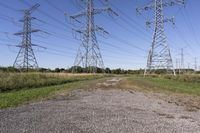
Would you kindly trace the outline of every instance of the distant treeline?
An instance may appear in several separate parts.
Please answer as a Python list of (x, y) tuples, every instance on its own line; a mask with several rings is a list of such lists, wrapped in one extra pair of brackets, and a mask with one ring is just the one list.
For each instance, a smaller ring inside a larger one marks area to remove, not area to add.
[[(58, 68), (52, 69), (46, 68), (30, 69), (17, 69), (13, 67), (0, 67), (0, 71), (5, 72), (37, 72), (44, 72), (61, 73), (89, 73), (93, 72), (98, 73), (117, 74), (144, 74), (144, 69), (134, 70), (125, 70), (120, 68), (116, 69), (105, 68), (105, 69), (91, 67), (85, 68), (83, 68), (79, 66), (74, 67), (74, 66), (70, 68)], [(177, 69), (175, 70), (177, 74), (181, 74), (186, 72), (189, 73), (194, 73), (194, 69), (189, 69), (179, 70)], [(154, 71), (154, 74), (165, 74), (167, 70), (161, 69), (159, 70)], [(198, 74), (200, 74), (200, 71), (196, 71), (195, 73)]]
[[(144, 72), (144, 70), (143, 69), (137, 70), (125, 70), (120, 68), (116, 69), (105, 68), (105, 69), (89, 67), (88, 68), (84, 68), (77, 66), (79, 67), (72, 67), (67, 69), (65, 68), (58, 68), (52, 69), (46, 68), (30, 69), (26, 70), (28, 69), (19, 69), (12, 67), (0, 67), (0, 71), (5, 72), (50, 72), (55, 73), (53, 72), (58, 73), (87, 73), (91, 72), (91, 71), (91, 70), (95, 70), (95, 72), (95, 73), (99, 73), (116, 74), (143, 74)], [(92, 71), (93, 72), (94, 72), (94, 71)]]

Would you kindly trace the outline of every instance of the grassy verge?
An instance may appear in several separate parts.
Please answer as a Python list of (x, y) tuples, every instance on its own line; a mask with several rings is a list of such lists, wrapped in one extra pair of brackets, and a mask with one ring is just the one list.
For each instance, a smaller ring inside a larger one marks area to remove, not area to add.
[(165, 91), (179, 93), (188, 94), (196, 96), (200, 96), (200, 82), (188, 82), (180, 80), (176, 80), (159, 77), (148, 77), (144, 78), (142, 77), (132, 76), (126, 79), (128, 80), (124, 81), (123, 80), (122, 86), (123, 86), (127, 88), (140, 87), (138, 88), (144, 89), (150, 91)]
[(68, 83), (80, 81), (85, 80), (93, 79), (103, 77), (106, 75), (82, 74), (75, 74), (57, 73), (12, 73), (0, 72), (0, 92), (6, 92), (15, 90), (16, 91), (24, 89), (22, 90), (24, 90), (32, 88), (43, 87), (55, 85), (59, 85)]
[(64, 84), (59, 85), (51, 86), (36, 88), (32, 88), (24, 90), (12, 91), (10, 92), (0, 93), (0, 109), (5, 108), (11, 107), (15, 107), (22, 104), (28, 103), (34, 101), (39, 101), (45, 99), (50, 98), (64, 91), (66, 93), (67, 91), (67, 93), (76, 88), (84, 88), (84, 86), (90, 86), (96, 82), (100, 80), (103, 80), (109, 77), (99, 77), (97, 78), (91, 78), (86, 80), (80, 81)]

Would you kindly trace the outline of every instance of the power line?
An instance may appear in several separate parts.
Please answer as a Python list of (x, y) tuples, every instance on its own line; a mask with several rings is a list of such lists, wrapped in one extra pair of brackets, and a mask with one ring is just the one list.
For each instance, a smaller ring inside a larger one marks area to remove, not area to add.
[(45, 2), (55, 9), (59, 12), (63, 13), (65, 12), (56, 6), (54, 6), (56, 5), (51, 2), (49, 1), (51, 0), (44, 0)]
[[(187, 41), (187, 40), (182, 33), (178, 27), (176, 25), (175, 30), (176, 31), (178, 36), (179, 36), (183, 43), (187, 44), (185, 45), (187, 46), (193, 51), (195, 50), (192, 48), (190, 43), (192, 43)], [(191, 51), (191, 53), (192, 53), (192, 52)]]
[[(130, 17), (120, 9), (113, 4), (111, 4), (117, 11), (121, 13), (124, 17), (122, 18), (123, 20), (124, 21), (128, 24), (130, 25), (136, 30), (141, 33), (141, 31), (143, 36), (145, 34), (149, 37), (151, 37), (149, 33), (148, 35), (147, 32), (142, 32), (144, 31), (140, 30), (141, 29), (145, 29), (143, 26), (131, 17)], [(133, 23), (137, 26), (135, 26), (131, 23)], [(140, 27), (140, 29), (139, 28), (137, 27)]]
[[(103, 44), (107, 44), (105, 45), (111, 47), (109, 48), (114, 48), (118, 50), (119, 51), (112, 52), (114, 51), (110, 51), (107, 49), (103, 49), (106, 51), (111, 52), (117, 55), (117, 54), (119, 55), (123, 55), (121, 54), (129, 56), (138, 55), (138, 57), (142, 57), (143, 56), (136, 53), (130, 52), (132, 51), (128, 51), (126, 50), (122, 48), (124, 47), (119, 47), (107, 42), (103, 41), (99, 39), (99, 43), (100, 42)], [(72, 48), (71, 48), (63, 46), (63, 45), (56, 44), (56, 45), (51, 43), (35, 39), (31, 39), (34, 41), (50, 45), (56, 47), (62, 48), (62, 49), (64, 48), (72, 50), (77, 50)], [(47, 50), (51, 50), (60, 51), (57, 49), (53, 49), (48, 46), (45, 46), (46, 48), (45, 52)], [(61, 51), (63, 52), (59, 51), (62, 53), (67, 53), (63, 51)], [(15, 42), (17, 41), (18, 43), (18, 40), (14, 40)], [(61, 38), (63, 39), (67, 40), (65, 38)], [(3, 33), (5, 33), (4, 31)], [(11, 34), (10, 32), (9, 34)], [(6, 39), (5, 41), (7, 41)]]
[(198, 39), (197, 38), (196, 31), (195, 33), (194, 27), (189, 16), (186, 8), (185, 9), (185, 15), (182, 10), (182, 13), (183, 17), (187, 26), (188, 26), (188, 28), (191, 32), (193, 35), (195, 41), (198, 46), (200, 47), (200, 43)]
[[(123, 43), (124, 44), (128, 45), (134, 48), (139, 49), (143, 51), (145, 51), (145, 50), (136, 46), (131, 43), (128, 42), (124, 40), (119, 38), (119, 37), (113, 35), (113, 37), (111, 37)], [(31, 5), (26, 2), (25, 3), (28, 5)], [(64, 25), (61, 23), (60, 23), (60, 24)], [(61, 10), (60, 8), (59, 10)]]
[[(135, 30), (136, 30), (142, 34), (137, 34), (132, 31), (134, 30), (131, 30), (131, 29), (124, 26), (120, 23), (119, 23), (116, 21), (113, 22), (116, 23), (118, 26), (127, 31), (135, 36), (135, 35), (142, 39), (142, 40), (146, 40), (148, 42), (149, 41), (147, 37), (150, 37), (149, 34), (145, 35), (143, 34), (145, 33), (138, 28), (132, 24), (130, 19), (128, 19), (129, 17), (118, 8), (112, 4), (113, 8), (114, 6), (116, 10), (120, 12), (123, 16), (120, 16), (121, 20), (125, 22), (126, 24), (130, 26)], [(104, 17), (105, 17), (109, 19), (108, 17), (104, 15)], [(132, 21), (136, 23), (135, 20), (132, 20)], [(100, 1), (100, 2), (104, 5), (102, 1)], [(126, 17), (123, 17), (124, 16)]]
[(20, 11), (12, 7), (1, 2), (0, 1), (0, 6), (1, 6), (8, 9), (12, 10), (16, 12)]
[[(67, 28), (67, 26), (64, 22), (60, 21), (56, 18), (52, 16), (46, 12), (40, 9), (38, 9), (38, 12), (44, 15), (52, 20), (65, 27), (66, 26)], [(31, 4), (26, 1), (22, 0), (20, 0), (20, 1), (29, 6), (31, 6)], [(48, 24), (52, 25), (54, 24), (47, 23)], [(55, 26), (56, 25), (54, 25), (54, 26)], [(62, 26), (62, 28), (63, 28), (63, 27)]]
[(123, 47), (119, 47), (110, 43), (100, 40), (98, 40), (100, 43), (105, 44), (110, 47), (113, 48), (114, 48), (124, 53), (129, 53), (131, 55), (137, 55), (141, 57), (143, 56), (137, 53), (133, 53), (132, 51), (128, 51), (122, 48), (125, 48)]
[(137, 49), (141, 51), (146, 52), (146, 50), (135, 45), (125, 40), (120, 38), (117, 36), (112, 34), (111, 36), (110, 34), (110, 37), (115, 39), (123, 43), (124, 44), (128, 45), (129, 46)]

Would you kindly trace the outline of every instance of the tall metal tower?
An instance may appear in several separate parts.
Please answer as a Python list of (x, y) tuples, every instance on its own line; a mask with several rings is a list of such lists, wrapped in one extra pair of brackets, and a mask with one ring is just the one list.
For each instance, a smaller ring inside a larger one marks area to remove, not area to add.
[(176, 72), (177, 70), (180, 75), (181, 72), (181, 64), (179, 59), (176, 59)]
[(181, 50), (181, 68), (184, 72), (185, 67), (184, 62), (184, 51), (182, 47)]
[(31, 25), (32, 20), (37, 19), (31, 16), (31, 15), (33, 11), (37, 9), (40, 5), (38, 4), (36, 4), (29, 9), (23, 10), (24, 14), (24, 16), (22, 20), (19, 21), (24, 23), (23, 30), (24, 31), (16, 33), (13, 35), (22, 36), (22, 44), (20, 45), (15, 45), (20, 48), (20, 49), (17, 56), (13, 66), (16, 68), (20, 69), (24, 69), (28, 70), (29, 69), (33, 69), (38, 68), (38, 64), (33, 50), (32, 46), (38, 46), (34, 44), (32, 44), (31, 39), (31, 35), (32, 33), (40, 31), (41, 30), (36, 29), (32, 29)]
[[(86, 17), (86, 24), (84, 24), (85, 29), (82, 30), (78, 29), (72, 29), (76, 32), (82, 35), (80, 47), (79, 47), (77, 55), (74, 62), (74, 73), (78, 66), (82, 66), (86, 71), (88, 73), (95, 73), (97, 70), (97, 68), (101, 68), (104, 69), (104, 65), (98, 42), (96, 36), (96, 32), (100, 32), (104, 34), (109, 34), (108, 32), (103, 29), (103, 28), (96, 25), (95, 26), (95, 21), (94, 19), (95, 15), (100, 14), (103, 12), (107, 12), (111, 14), (112, 15), (117, 15), (110, 7), (100, 8), (94, 8), (94, 0), (81, 0), (86, 7), (86, 10), (80, 13), (69, 17), (79, 23), (83, 24), (84, 23), (77, 19), (81, 17)], [(106, 2), (109, 0), (105, 0)]]
[(150, 51), (149, 52), (147, 63), (147, 67), (144, 74), (145, 75), (154, 71), (154, 72), (157, 70), (166, 70), (167, 73), (170, 73), (176, 75), (175, 71), (173, 67), (173, 63), (169, 46), (167, 42), (167, 38), (164, 31), (164, 23), (168, 22), (172, 22), (174, 25), (174, 18), (166, 18), (163, 11), (165, 7), (177, 5), (175, 4), (184, 4), (184, 0), (154, 0), (154, 3), (152, 4), (147, 5), (141, 8), (137, 8), (136, 10), (140, 13), (143, 11), (154, 10), (154, 13), (155, 21), (150, 22), (146, 22), (147, 25), (151, 25), (153, 23), (155, 27), (154, 26), (153, 40)]
[(194, 71), (196, 72), (198, 68), (197, 67), (197, 57), (195, 57), (194, 60)]

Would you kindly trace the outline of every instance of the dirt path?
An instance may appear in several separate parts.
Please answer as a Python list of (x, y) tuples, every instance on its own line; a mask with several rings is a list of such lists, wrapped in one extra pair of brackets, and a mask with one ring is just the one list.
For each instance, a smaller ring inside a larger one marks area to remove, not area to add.
[(60, 132), (67, 133), (131, 133), (137, 132), (140, 133), (144, 132), (149, 133), (156, 133), (160, 132), (165, 133), (200, 133), (200, 111), (189, 112), (184, 107), (171, 103), (165, 101), (151, 93), (146, 93), (134, 91), (127, 91), (114, 88), (121, 79), (119, 78), (115, 78), (104, 83), (98, 83), (95, 89), (87, 90), (77, 90), (73, 92), (71, 97), (60, 97), (40, 103), (35, 103), (30, 105), (26, 105), (13, 109), (0, 110), (0, 132), (5, 133), (21, 133), (25, 132), (42, 133), (56, 133)]

